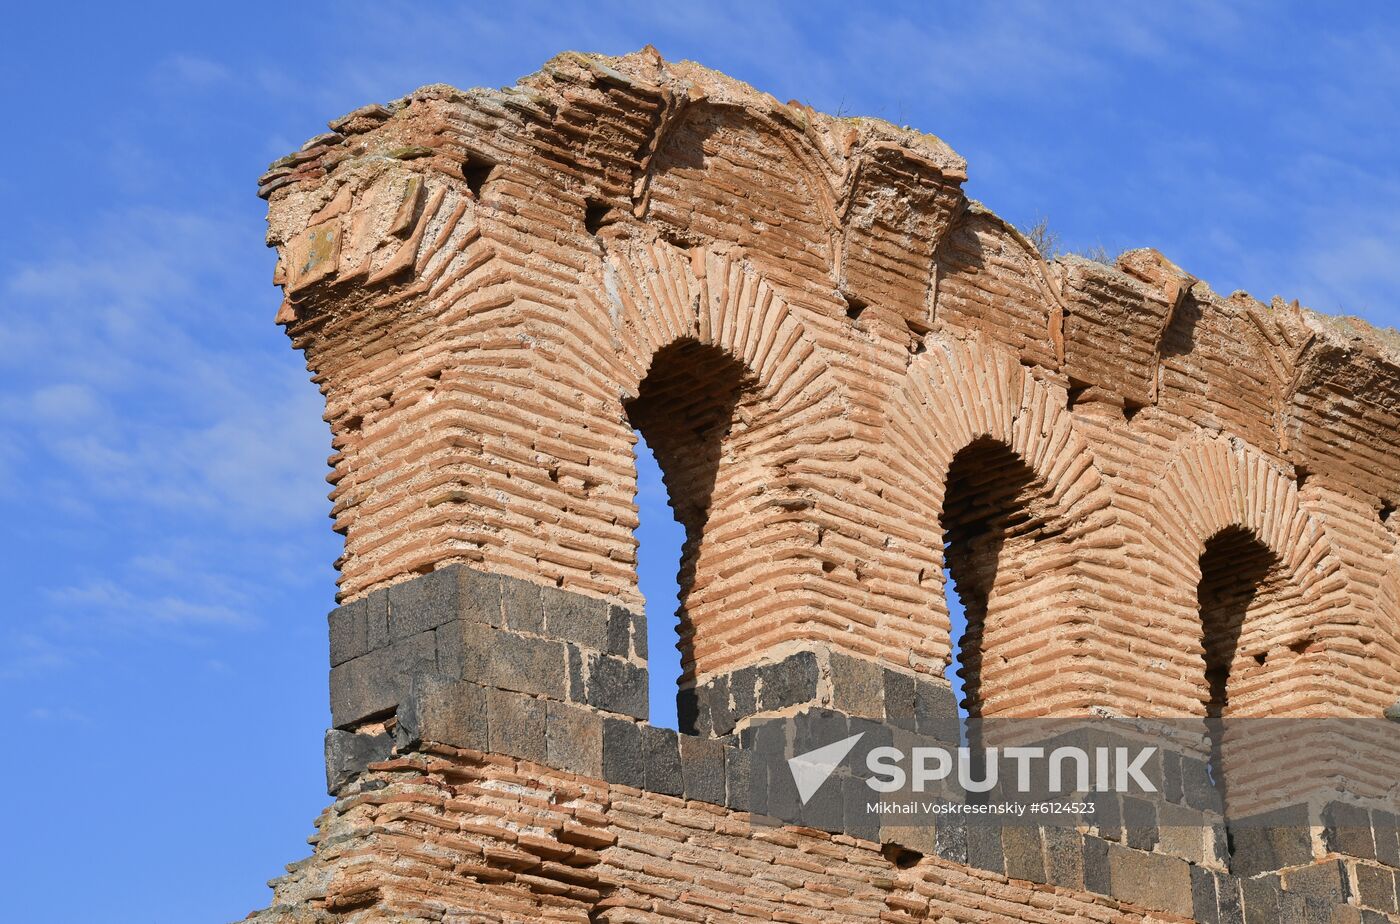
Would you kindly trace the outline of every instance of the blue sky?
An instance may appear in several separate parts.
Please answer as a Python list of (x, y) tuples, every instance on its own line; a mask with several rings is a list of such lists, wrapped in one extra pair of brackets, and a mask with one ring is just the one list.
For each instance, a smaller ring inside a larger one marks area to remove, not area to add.
[[(1400, 321), (1400, 12), (1392, 5), (1351, 3), (1337, 20), (1305, 4), (746, 4), (724, 4), (238, 4), (216, 14), (185, 4), (12, 6), (0, 42), (8, 124), (0, 180), (0, 494), (0, 578), (0, 692), (17, 748), (3, 770), (8, 806), (8, 916), (17, 919), (181, 922), (237, 919), (269, 899), (263, 882), (300, 857), (324, 797), (319, 740), (327, 722), (325, 612), (331, 606), (337, 539), (330, 531), (324, 476), (329, 443), (317, 393), (272, 318), (278, 304), (254, 181), (264, 166), (357, 105), (397, 97), (424, 83), (505, 86), (565, 48), (618, 54), (651, 42), (669, 59), (691, 58), (822, 110), (880, 116), (940, 135), (970, 161), (969, 193), (1022, 226), (1046, 215), (1068, 248), (1155, 246), (1224, 293), (1240, 287), (1265, 300), (1275, 293), (1389, 326)], [(643, 588), (670, 615), (675, 552), (644, 531)], [(647, 530), (666, 531), (660, 490), (643, 484)]]

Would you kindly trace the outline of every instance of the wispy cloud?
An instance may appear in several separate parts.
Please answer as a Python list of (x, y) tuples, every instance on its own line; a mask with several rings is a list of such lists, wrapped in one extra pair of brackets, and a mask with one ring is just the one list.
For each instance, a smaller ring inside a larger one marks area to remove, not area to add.
[(0, 468), (10, 473), (0, 498), (68, 559), (68, 566), (37, 577), (23, 625), (7, 626), (1, 639), (0, 680), (48, 675), (92, 660), (96, 649), (130, 636), (168, 644), (195, 644), (261, 627), (258, 604), (280, 589), (324, 574), (324, 553), (288, 539), (323, 527), (327, 505), (322, 475), (329, 442), (318, 395), (268, 318), (251, 339), (240, 315), (251, 305), (272, 308), (261, 254), (256, 248), (257, 227), (226, 216), (140, 206), (97, 215), (13, 265), (0, 279), (0, 297), (14, 309), (0, 313), (0, 373), (15, 384), (0, 401), (0, 425), (12, 436), (0, 451)]
[(207, 57), (188, 53), (177, 53), (160, 62), (152, 73), (152, 78), (160, 85), (170, 83), (180, 87), (204, 87), (225, 82), (233, 79), (233, 74), (229, 67), (220, 62)]
[(57, 642), (41, 632), (16, 630), (7, 633), (4, 655), (0, 655), (0, 680), (25, 680), (71, 667), (79, 660), (92, 655), (96, 652), (84, 642)]
[(54, 707), (42, 706), (29, 709), (25, 717), (35, 722), (50, 723), (77, 724), (88, 724), (93, 720), (85, 713), (71, 707), (64, 706)]
[(197, 629), (208, 626), (247, 628), (257, 624), (257, 620), (243, 608), (220, 602), (208, 602), (208, 598), (191, 599), (167, 593), (139, 594), (111, 580), (100, 580), (79, 586), (61, 587), (51, 591), (49, 596), (59, 606), (50, 624), (92, 626), (96, 624), (108, 629), (156, 632)]
[(47, 459), (49, 476), (116, 503), (151, 503), (177, 507), (217, 507), (232, 525), (255, 522), (260, 530), (304, 523), (324, 509), (324, 487), (319, 478), (329, 436), (319, 417), (319, 398), (282, 354), (286, 346), (269, 323), (266, 338), (250, 343), (225, 340), (222, 334), (233, 327), (231, 313), (245, 310), (236, 300), (251, 288), (243, 267), (227, 265), (235, 237), (248, 229), (213, 217), (138, 209), (107, 217), (57, 245), (55, 255), (18, 267), (5, 282), (5, 297), (20, 308), (0, 319), (1, 366), (31, 386), (27, 394), (0, 401), (0, 414), (27, 436), (27, 446)]

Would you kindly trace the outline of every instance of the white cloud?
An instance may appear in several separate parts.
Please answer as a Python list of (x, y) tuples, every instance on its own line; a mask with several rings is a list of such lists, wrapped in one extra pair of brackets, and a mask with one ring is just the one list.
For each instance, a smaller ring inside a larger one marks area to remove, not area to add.
[(82, 643), (58, 642), (38, 632), (17, 630), (9, 633), (0, 660), (0, 680), (23, 680), (70, 667), (85, 656), (92, 654), (91, 649)]
[(98, 580), (83, 585), (64, 587), (51, 591), (50, 596), (59, 606), (56, 622), (70, 622), (87, 626), (100, 625), (109, 629), (155, 632), (196, 629), (212, 626), (221, 627), (250, 628), (258, 624), (258, 620), (244, 608), (230, 603), (213, 603), (168, 593), (140, 594), (111, 580)]
[[(249, 251), (231, 242), (253, 230), (214, 218), (144, 208), (109, 216), (56, 246), (57, 254), (19, 267), (5, 283), (6, 295), (24, 308), (0, 320), (0, 342), (12, 347), (0, 361), (32, 383), (28, 398), (0, 402), (0, 413), (18, 424), (31, 450), (48, 456), (50, 476), (110, 502), (220, 508), (233, 522), (281, 530), (306, 523), (326, 510), (322, 472), (330, 437), (320, 417), (320, 396), (304, 379), (280, 332), (267, 323), (265, 338), (255, 343), (226, 342), (220, 335), (245, 308), (234, 297), (250, 289), (249, 266), (228, 260), (228, 254)], [(270, 305), (276, 297), (269, 285), (260, 300)]]
[[(324, 461), (330, 445), (319, 396), (269, 317), (278, 297), (267, 281), (257, 225), (222, 216), (140, 206), (96, 216), (64, 237), (43, 242), (0, 280), (0, 297), (17, 310), (0, 312), (0, 372), (17, 385), (0, 403), (0, 423), (11, 436), (0, 447), (0, 466), (6, 476), (0, 501), (67, 565), (37, 578), (23, 626), (7, 627), (0, 679), (34, 678), (92, 662), (100, 649), (130, 638), (157, 644), (200, 645), (263, 625), (257, 613), (279, 591), (326, 577), (329, 554), (323, 544), (289, 541), (315, 533), (329, 540)], [(250, 305), (263, 307), (256, 335), (245, 319)]]
[(41, 706), (31, 708), (26, 712), (26, 717), (33, 721), (48, 723), (83, 724), (89, 724), (92, 720), (86, 713), (67, 706), (53, 707)]
[(223, 83), (232, 79), (233, 75), (229, 68), (219, 62), (206, 57), (185, 53), (179, 53), (171, 56), (160, 63), (154, 70), (153, 77), (162, 88), (203, 88)]

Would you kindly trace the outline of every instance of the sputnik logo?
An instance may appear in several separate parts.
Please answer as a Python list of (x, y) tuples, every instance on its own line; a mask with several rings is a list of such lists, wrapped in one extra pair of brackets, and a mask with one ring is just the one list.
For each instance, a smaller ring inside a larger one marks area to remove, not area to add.
[(787, 759), (802, 805), (806, 805), (863, 736), (862, 732), (841, 740)]

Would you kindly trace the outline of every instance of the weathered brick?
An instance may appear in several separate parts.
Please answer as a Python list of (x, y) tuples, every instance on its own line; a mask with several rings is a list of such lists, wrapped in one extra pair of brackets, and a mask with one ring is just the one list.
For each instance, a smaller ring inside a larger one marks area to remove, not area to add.
[(1007, 825), (1002, 828), (1002, 847), (1006, 875), (1011, 878), (1043, 883), (1047, 882), (1040, 826), (1032, 824), (1022, 825)]
[(724, 804), (725, 784), (724, 749), (718, 741), (682, 734), (678, 738), (684, 798), (698, 800), (718, 805)]
[(490, 749), (495, 752), (542, 763), (547, 761), (546, 718), (546, 701), (506, 690), (488, 689), (486, 695)]
[(641, 726), (641, 741), (644, 760), (645, 786), (648, 790), (666, 795), (683, 796), (684, 785), (677, 733), (671, 730), (649, 726)]
[(603, 717), (588, 708), (550, 701), (546, 706), (546, 747), (547, 761), (551, 766), (596, 779), (603, 775)]
[(401, 749), (417, 746), (421, 741), (432, 741), (456, 747), (486, 750), (491, 746), (487, 726), (488, 716), (485, 689), (475, 684), (440, 675), (421, 675), (413, 677), (409, 692), (400, 708), (395, 734)]
[(1193, 904), (1189, 864), (1180, 859), (1109, 845), (1108, 854), (1112, 894), (1114, 898), (1140, 905), (1150, 909), (1188, 917), (1192, 914)]
[(366, 719), (392, 713), (408, 690), (408, 685), (415, 674), (437, 672), (436, 644), (434, 633), (429, 631), (407, 639), (403, 639), (332, 668), (330, 676), (332, 723), (336, 728), (346, 728)]
[(544, 629), (544, 623), (542, 593), (543, 589), (540, 585), (519, 579), (506, 577), (501, 579), (503, 626), (517, 632), (542, 633)]
[(332, 667), (367, 653), (370, 649), (367, 619), (367, 606), (364, 599), (332, 610), (328, 615), (330, 650), (330, 662)]
[(854, 715), (877, 719), (884, 715), (884, 688), (883, 669), (878, 663), (833, 652), (829, 664), (833, 708)]
[(643, 745), (641, 726), (632, 721), (616, 718), (602, 717), (602, 775), (608, 782), (642, 788), (646, 785), (646, 755)]
[[(670, 735), (601, 711), (644, 712), (633, 697), (647, 649), (635, 568), (634, 427), (654, 451), (683, 530), (681, 631), (687, 727), (725, 737), (752, 716), (820, 705), (881, 718), (858, 747), (957, 737), (956, 711), (935, 673), (952, 654), (943, 592), (951, 576), (970, 620), (961, 661), (971, 712), (980, 716), (1191, 715), (1224, 707), (1223, 670), (1234, 711), (1297, 714), (1326, 697), (1339, 713), (1372, 716), (1397, 686), (1387, 607), (1398, 598), (1393, 544), (1400, 441), (1400, 359), (1390, 336), (1286, 304), (1220, 297), (1152, 250), (1132, 251), (1109, 263), (1045, 253), (963, 193), (966, 164), (932, 136), (784, 104), (695, 65), (668, 65), (649, 50), (617, 59), (568, 54), (507, 91), (426, 88), (391, 106), (364, 106), (275, 167), (261, 183), (286, 300), (278, 315), (324, 391), (334, 440), (332, 514), (346, 541), (340, 592), (355, 608), (331, 620), (333, 722), (351, 726), (394, 713), (405, 745), (424, 735), (426, 696), (402, 691), (427, 669), (486, 683), (487, 751), (415, 753), (371, 782), (385, 801), (345, 800), (323, 816), (315, 856), (277, 885), (277, 915), (528, 919), (610, 918), (823, 921), (891, 919), (1124, 920), (1192, 913), (1238, 922), (1240, 881), (1182, 862), (1227, 860), (1212, 818), (1210, 849), (1160, 828), (1181, 815), (1110, 799), (1091, 820), (1100, 832), (1155, 854), (1093, 839), (1068, 854), (1070, 832), (968, 826), (967, 861), (1013, 879), (963, 870), (957, 824), (906, 828), (923, 859), (803, 828), (753, 830), (712, 804), (677, 805), (664, 791), (713, 794)], [(1250, 920), (1374, 920), (1309, 880), (1310, 846), (1294, 826), (1257, 837), (1238, 824), (1235, 870), (1249, 870)], [(778, 816), (828, 827), (833, 788), (802, 809), (781, 752), (755, 756), (724, 745), (727, 803), (736, 777), (761, 776), (747, 798)], [(1210, 813), (1220, 806), (1204, 760), (1168, 755), (1159, 767), (1170, 802)], [(1400, 851), (1385, 818), (1359, 825), (1343, 811), (1328, 828), (1327, 846), (1385, 860)], [(653, 791), (636, 793), (540, 767), (523, 774), (511, 754), (585, 768)], [(814, 669), (847, 658), (876, 667), (880, 689), (833, 674), (827, 691)], [(1377, 864), (1362, 858), (1368, 894), (1385, 896)], [(845, 806), (840, 823), (871, 833)], [(843, 797), (864, 784), (837, 774)], [(479, 728), (436, 733), (466, 742)], [(1037, 875), (1062, 887), (1026, 889)]]
[(385, 733), (363, 734), (335, 729), (331, 729), (326, 732), (324, 744), (327, 792), (333, 795), (339, 794), (343, 787), (366, 769), (369, 763), (388, 759), (393, 746), (393, 739)]
[(573, 643), (600, 652), (607, 651), (609, 642), (608, 605), (601, 600), (554, 588), (545, 587), (541, 589), (544, 618), (544, 632), (552, 638)]

